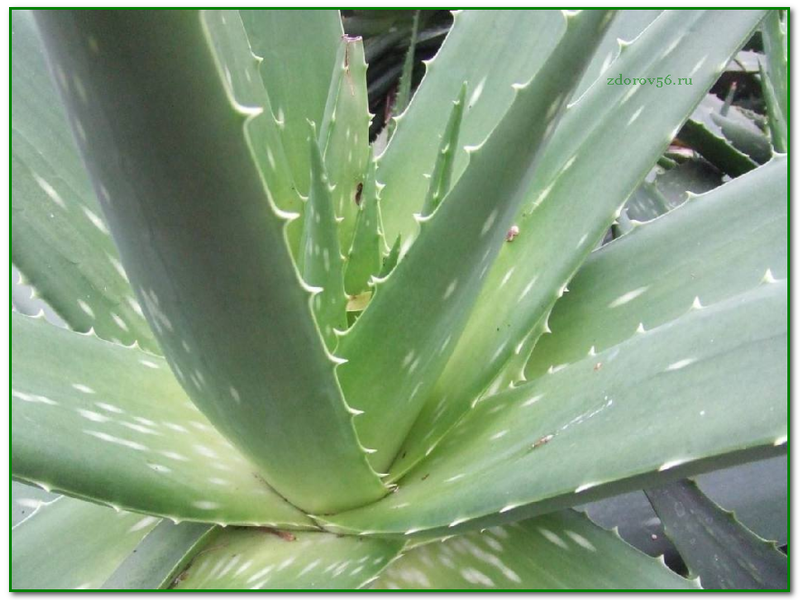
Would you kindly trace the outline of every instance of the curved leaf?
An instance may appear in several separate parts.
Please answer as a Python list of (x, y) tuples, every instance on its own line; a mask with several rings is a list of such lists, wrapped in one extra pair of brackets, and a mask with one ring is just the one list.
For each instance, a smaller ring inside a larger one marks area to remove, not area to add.
[(175, 380), (163, 358), (54, 327), (41, 320), (14, 314), (12, 318), (11, 429), (12, 475), (37, 485), (120, 507), (183, 520), (314, 526), (302, 513), (288, 504), (260, 479), (250, 464), (225, 440), (193, 406)]

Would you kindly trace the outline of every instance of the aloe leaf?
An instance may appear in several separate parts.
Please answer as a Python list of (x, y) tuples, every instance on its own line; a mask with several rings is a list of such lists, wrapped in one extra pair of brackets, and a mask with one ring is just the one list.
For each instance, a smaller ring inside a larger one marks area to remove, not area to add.
[(552, 334), (541, 337), (525, 369), (525, 376), (530, 379), (618, 343), (637, 334), (639, 325), (645, 332), (679, 316), (695, 303), (704, 306), (732, 297), (758, 284), (766, 276), (781, 279), (787, 275), (787, 162), (785, 157), (777, 157), (768, 164), (705, 195), (697, 196), (668, 216), (634, 229), (631, 233), (593, 253), (570, 284), (570, 292), (558, 302), (550, 319)]
[(783, 453), (787, 438), (786, 327), (787, 289), (786, 280), (762, 284), (749, 291), (706, 308), (689, 310), (683, 316), (523, 385), (480, 401), (430, 456), (402, 478), (395, 493), (369, 506), (330, 517), (328, 529), (413, 535), (426, 530), (443, 535), (532, 516), (635, 489), (657, 485), (698, 472)]
[[(343, 33), (339, 12), (332, 10), (271, 10), (241, 10), (240, 14), (254, 53), (263, 59), (259, 66), (259, 72), (270, 98), (275, 116), (282, 125), (281, 132), (287, 158), (300, 193), (306, 197), (310, 186), (307, 122), (322, 123), (327, 98), (336, 55)], [(297, 43), (298, 32), (302, 32), (302, 43)]]
[[(11, 218), (12, 260), (35, 290), (73, 329), (84, 332), (92, 328), (102, 338), (128, 344), (137, 341), (149, 351), (158, 351), (158, 346), (135, 298), (82, 163), (57, 91), (51, 81), (40, 39), (29, 11), (16, 10), (11, 13), (12, 71), (13, 77), (11, 127)], [(74, 85), (63, 70), (56, 70), (55, 77), (59, 85)]]
[(676, 589), (697, 588), (696, 583), (683, 578), (668, 569), (661, 560), (646, 556), (625, 543), (616, 532), (604, 531), (583, 515), (569, 510), (550, 515), (449, 538), (439, 543), (428, 544), (412, 549), (389, 567), (376, 583), (376, 589), (474, 589), (481, 590), (502, 589), (528, 590), (539, 589)]
[[(611, 70), (624, 73), (684, 73), (693, 78), (693, 86), (607, 85), (605, 80), (594, 86), (567, 110), (554, 137), (544, 153), (532, 184), (514, 221), (519, 232), (511, 244), (506, 242), (485, 278), (481, 294), (445, 370), (427, 399), (425, 406), (391, 470), (395, 479), (422, 458), (469, 408), (476, 398), (503, 381), (495, 377), (508, 365), (521, 366), (540, 333), (547, 330), (547, 316), (588, 254), (600, 241), (626, 201), (675, 136), (676, 131), (721, 72), (729, 58), (750, 35), (764, 13), (757, 11), (666, 11), (631, 44), (625, 47)], [(606, 173), (602, 187), (597, 184), (597, 173)], [(434, 431), (429, 427), (439, 409)]]
[[(284, 125), (278, 116), (274, 114), (270, 98), (265, 89), (258, 72), (261, 60), (252, 53), (239, 12), (235, 10), (212, 10), (202, 12), (203, 27), (216, 55), (227, 90), (238, 106), (259, 108), (261, 112), (248, 118), (247, 139), (254, 161), (267, 185), (265, 189), (269, 202), (280, 210), (294, 215), (303, 213), (303, 201), (294, 181), (293, 176), (284, 148), (281, 132)], [(286, 226), (290, 250), (296, 255), (298, 250), (302, 219), (297, 219)]]
[(384, 258), (379, 276), (379, 279), (385, 279), (393, 270), (396, 266), (399, 259), (400, 249), (401, 249), (402, 237), (398, 235), (388, 255)]
[(359, 186), (363, 186), (369, 155), (369, 128), (371, 117), (369, 112), (366, 82), (366, 66), (362, 39), (342, 36), (333, 72), (329, 94), (319, 134), (320, 146), (323, 150), (326, 167), (335, 188), (332, 193), (335, 210), (339, 221), (339, 236), (342, 253), (347, 253), (351, 245), (359, 207), (357, 199)]
[(701, 475), (694, 479), (702, 491), (714, 502), (727, 510), (734, 511), (739, 521), (758, 536), (785, 546), (788, 541), (788, 478), (784, 476), (788, 470), (788, 457), (784, 455), (762, 461), (758, 461)]
[(253, 469), (197, 411), (176, 382), (163, 358), (54, 327), (41, 320), (12, 314), (12, 475), (35, 485), (123, 508), (184, 520), (313, 526), (306, 516), (289, 505), (258, 478)]
[(313, 306), (318, 326), (329, 349), (333, 350), (337, 341), (334, 329), (343, 330), (347, 328), (346, 313), (347, 299), (345, 295), (343, 280), (344, 265), (339, 246), (336, 217), (334, 212), (329, 181), (318, 145), (315, 127), (310, 127), (309, 145), (311, 160), (311, 181), (308, 200), (305, 209), (298, 264), (298, 268), (304, 280), (308, 285), (319, 289), (313, 300)]
[[(385, 492), (357, 440), (349, 411), (335, 379), (335, 360), (327, 353), (311, 313), (311, 292), (302, 285), (286, 243), (285, 220), (269, 198), (272, 181), (256, 168), (261, 109), (243, 106), (234, 99), (226, 78), (227, 57), (213, 52), (214, 17), (195, 12), (46, 11), (39, 14), (53, 66), (81, 83), (85, 96), (71, 87), (64, 93), (74, 124), (82, 123), (88, 141), (81, 148), (96, 185), (109, 191), (103, 208), (136, 292), (173, 368), (195, 404), (287, 500), (309, 511), (331, 511), (373, 500)], [(185, 102), (185, 98), (203, 98), (202, 102)]]
[(702, 493), (692, 481), (682, 480), (667, 485), (645, 490), (647, 496), (665, 527), (666, 534), (675, 544), (693, 576), (699, 576), (702, 586), (707, 589), (788, 589), (788, 559), (772, 543), (762, 540), (738, 522), (734, 514), (723, 510)]
[[(573, 95), (573, 100), (577, 100), (587, 89), (604, 75), (611, 75), (610, 67), (618, 57), (622, 49), (634, 41), (663, 11), (659, 10), (621, 10), (613, 21), (591, 60), (587, 69)], [(615, 77), (620, 73), (612, 73)]]
[[(485, 273), (502, 246), (511, 221), (536, 166), (539, 149), (549, 137), (593, 46), (614, 14), (589, 11), (568, 16), (568, 31), (547, 63), (530, 82), (516, 86), (516, 99), (502, 121), (485, 142), (471, 151), (471, 165), (449, 193), (433, 217), (424, 222), (423, 231), (414, 248), (379, 287), (368, 308), (340, 340), (337, 353), (349, 361), (338, 370), (344, 395), (352, 406), (365, 413), (357, 418), (358, 431), (366, 446), (378, 450), (369, 458), (377, 470), (387, 469), (421, 407), (426, 394), (439, 375), (478, 294)], [(498, 182), (493, 176), (500, 171), (504, 176)]]
[(398, 115), (404, 112), (410, 101), (411, 97), (411, 81), (413, 73), (413, 69), (415, 53), (415, 49), (417, 41), (420, 17), (420, 10), (416, 10), (414, 13), (411, 32), (409, 40), (410, 42), (404, 61), (403, 68), (393, 109), (394, 114)]
[[(381, 205), (386, 240), (393, 240), (401, 234), (404, 242), (403, 255), (419, 232), (413, 215), (421, 210), (429, 184), (426, 176), (433, 166), (452, 105), (464, 80), (469, 84), (468, 99), (461, 132), (461, 145), (474, 146), (484, 141), (514, 100), (512, 84), (529, 81), (542, 66), (564, 32), (564, 21), (558, 11), (461, 11), (454, 14), (454, 23), (437, 56), (426, 64), (426, 73), (406, 111), (398, 118), (397, 127), (386, 150), (378, 159), (377, 180), (386, 186), (382, 194)], [(466, 168), (469, 159), (466, 152), (458, 152), (455, 157), (453, 180), (457, 180)]]
[(365, 181), (362, 187), (357, 190), (359, 208), (352, 245), (350, 249), (346, 266), (345, 279), (344, 283), (346, 292), (351, 296), (359, 294), (367, 289), (370, 278), (378, 274), (381, 268), (382, 253), (384, 244), (380, 227), (380, 216), (378, 207), (379, 195), (379, 187), (375, 178), (375, 162), (372, 158), (370, 153)]
[[(786, 544), (788, 538), (787, 515), (788, 508), (787, 493), (787, 456), (783, 455), (714, 471), (700, 475), (695, 478), (699, 488), (713, 501), (728, 510), (734, 511), (739, 522), (764, 539), (774, 540), (780, 545)], [(667, 564), (678, 565), (680, 558), (676, 549), (664, 532), (662, 524), (642, 490), (602, 499), (576, 508), (589, 515), (592, 521), (605, 529), (617, 528), (622, 539), (651, 556), (664, 555)]]
[(461, 123), (466, 99), (467, 83), (465, 82), (462, 86), (458, 96), (454, 102), (436, 159), (433, 171), (430, 175), (429, 185), (422, 208), (422, 216), (428, 216), (432, 214), (450, 190), (454, 159), (457, 152), (460, 148), (458, 144)]
[(11, 481), (11, 523), (12, 527), (32, 514), (41, 505), (55, 500), (58, 496), (48, 492), (38, 487), (26, 485), (17, 481)]
[(176, 578), (175, 589), (329, 589), (355, 589), (370, 583), (386, 565), (397, 556), (403, 546), (402, 541), (337, 536), (329, 533), (283, 532), (264, 528), (228, 529), (209, 542), (207, 547), (195, 556), (189, 567)]
[(667, 213), (672, 208), (668, 200), (658, 188), (653, 181), (644, 180), (636, 189), (627, 200), (623, 213), (629, 219), (643, 223), (654, 219), (663, 214)]
[(175, 576), (185, 568), (199, 547), (202, 547), (208, 538), (216, 534), (217, 527), (204, 523), (187, 523), (175, 524), (167, 520), (161, 520), (109, 577), (103, 584), (103, 589), (118, 590), (153, 589), (162, 589), (171, 584)]
[(679, 134), (680, 139), (702, 155), (713, 164), (731, 176), (737, 177), (755, 168), (757, 164), (748, 156), (734, 147), (724, 136), (717, 134), (703, 123), (690, 119), (685, 124)]
[(758, 164), (763, 164), (769, 161), (772, 155), (772, 150), (769, 139), (759, 130), (751, 124), (745, 125), (739, 121), (719, 114), (711, 113), (711, 119), (720, 129), (723, 135), (737, 148)]
[(16, 590), (67, 589), (98, 589), (103, 583), (158, 523), (159, 518), (126, 512), (116, 512), (112, 509), (69, 498), (61, 497), (38, 508), (35, 513), (11, 530), (11, 589)]
[(764, 65), (758, 64), (766, 101), (773, 146), (777, 152), (786, 152), (788, 145), (788, 85), (787, 24), (781, 17), (780, 10), (773, 9), (769, 11), (762, 28), (762, 37), (767, 60)]

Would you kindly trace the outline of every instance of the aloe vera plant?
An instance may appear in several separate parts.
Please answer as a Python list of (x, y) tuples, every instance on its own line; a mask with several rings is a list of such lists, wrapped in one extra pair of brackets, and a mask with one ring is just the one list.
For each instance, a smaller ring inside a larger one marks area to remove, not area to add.
[[(381, 153), (370, 147), (366, 68), (362, 40), (344, 35), (337, 11), (91, 11), (12, 11), (12, 248), (14, 265), (67, 324), (63, 328), (16, 312), (12, 316), (12, 499), (31, 509), (12, 530), (12, 588), (605, 588), (780, 587), (787, 559), (681, 479), (699, 473), (787, 453), (787, 188), (785, 76), (779, 22), (768, 11), (671, 11), (639, 17), (605, 11), (458, 11), (451, 30)], [(738, 170), (728, 182), (644, 224), (624, 218), (627, 199), (656, 190), (640, 186), (726, 66), (765, 18), (777, 45), (767, 64), (772, 158), (758, 166), (719, 135), (715, 144)], [(571, 507), (640, 488), (647, 492), (693, 577), (685, 579)], [(692, 86), (605, 85), (608, 75), (692, 77)], [(684, 539), (701, 531), (705, 548), (726, 548), (712, 565)], [(599, 246), (615, 221), (624, 235)]]

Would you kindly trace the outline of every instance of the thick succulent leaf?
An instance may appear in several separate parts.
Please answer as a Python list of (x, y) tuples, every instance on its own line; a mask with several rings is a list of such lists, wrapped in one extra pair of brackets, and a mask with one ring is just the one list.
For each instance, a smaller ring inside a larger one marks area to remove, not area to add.
[(710, 128), (706, 123), (693, 119), (689, 119), (682, 128), (679, 134), (680, 139), (702, 155), (710, 162), (727, 174), (733, 177), (739, 176), (755, 168), (757, 164), (748, 156), (733, 146), (721, 133), (717, 133), (716, 128)]
[(41, 320), (12, 314), (12, 475), (43, 487), (125, 508), (185, 520), (313, 526), (308, 519), (272, 491), (255, 473), (252, 467), (219, 435), (189, 401), (162, 358), (55, 327)]
[[(420, 16), (420, 10), (415, 10), (409, 40), (409, 46), (406, 53), (399, 82), (397, 91), (392, 108), (392, 111), (395, 116), (402, 114), (406, 109), (411, 99), (411, 89), (416, 45), (418, 40), (418, 35)], [(389, 127), (393, 127), (396, 121), (392, 121)]]
[(759, 538), (737, 521), (733, 513), (724, 511), (701, 492), (692, 481), (683, 480), (644, 491), (664, 525), (666, 533), (675, 544), (693, 576), (698, 576), (705, 589), (788, 589), (788, 559), (773, 544)]
[(655, 179), (660, 171), (660, 167), (655, 167), (651, 174), (653, 177), (651, 180), (650, 176), (638, 186), (627, 200), (625, 207), (617, 221), (620, 222), (626, 219), (641, 222), (646, 222), (654, 219), (663, 214), (667, 213), (672, 208), (669, 201), (658, 188), (655, 183)]
[(769, 272), (771, 277), (781, 279), (787, 276), (787, 162), (785, 157), (777, 157), (770, 163), (703, 196), (697, 196), (667, 216), (644, 226), (636, 227), (631, 233), (593, 253), (570, 284), (570, 292), (558, 302), (550, 319), (551, 334), (540, 339), (525, 369), (525, 376), (530, 380), (584, 357), (592, 351), (601, 351), (637, 334), (639, 323), (647, 331), (681, 315), (697, 300), (703, 306), (729, 298), (755, 286)]
[[(788, 539), (787, 456), (783, 455), (715, 471), (697, 476), (696, 482), (702, 491), (713, 501), (726, 509), (735, 512), (738, 521), (762, 538), (775, 541), (780, 545), (786, 544)], [(577, 508), (583, 511), (596, 523), (606, 529), (617, 528), (621, 537), (635, 547), (652, 556), (665, 555), (668, 564), (675, 564), (680, 560), (676, 549), (664, 533), (662, 524), (643, 491), (635, 491), (593, 502)]]
[(773, 9), (769, 13), (764, 22), (762, 29), (762, 36), (766, 58), (765, 65), (761, 65), (760, 71), (766, 100), (773, 145), (778, 152), (786, 152), (788, 143), (788, 86), (787, 25), (781, 17), (781, 10)]
[(421, 214), (426, 217), (433, 213), (450, 190), (454, 161), (456, 154), (461, 148), (458, 143), (461, 125), (466, 99), (467, 83), (464, 82), (458, 96), (454, 102), (441, 142), (433, 170), (430, 176), (429, 185), (423, 205)]
[(320, 290), (314, 297), (313, 306), (318, 326), (329, 349), (333, 350), (336, 344), (336, 337), (334, 329), (343, 330), (347, 328), (346, 309), (347, 299), (345, 295), (343, 280), (344, 263), (340, 251), (337, 229), (337, 224), (331, 196), (331, 188), (316, 138), (316, 128), (311, 127), (309, 141), (311, 161), (311, 181), (308, 200), (305, 209), (298, 262), (298, 268), (302, 277), (307, 284)]
[(628, 545), (614, 532), (603, 530), (583, 515), (567, 509), (562, 512), (454, 537), (412, 549), (389, 567), (376, 583), (377, 589), (475, 589), (480, 590), (503, 589), (525, 590), (540, 589), (681, 589), (697, 587), (696, 583), (683, 578), (668, 569), (662, 561), (646, 556)]
[[(619, 56), (622, 47), (629, 44), (634, 40), (661, 14), (663, 10), (621, 10), (610, 26), (587, 68), (586, 72), (573, 95), (573, 99), (577, 100), (588, 88), (605, 74), (613, 75), (609, 68)], [(614, 77), (618, 76), (620, 72), (613, 72)]]
[[(92, 328), (102, 338), (129, 344), (136, 341), (149, 351), (157, 351), (157, 345), (131, 289), (79, 155), (55, 86), (50, 79), (42, 45), (29, 11), (16, 10), (11, 13), (12, 36), (11, 193), (11, 219), (12, 259), (39, 296), (48, 302), (73, 329), (84, 332)], [(55, 75), (60, 86), (76, 86), (64, 70), (56, 70)]]
[(177, 577), (174, 587), (178, 589), (355, 589), (368, 584), (402, 549), (403, 541), (338, 536), (328, 533), (294, 532), (290, 533), (262, 528), (237, 528), (224, 531), (208, 543), (208, 547), (198, 553), (188, 568)]
[(208, 537), (215, 535), (218, 526), (201, 523), (186, 523), (176, 524), (163, 519), (109, 577), (103, 584), (103, 589), (120, 590), (162, 589), (168, 586), (187, 564), (198, 548), (202, 547)]
[[(308, 194), (310, 168), (307, 139), (307, 121), (322, 124), (323, 116), (337, 53), (343, 33), (339, 12), (334, 10), (271, 10), (242, 10), (241, 16), (254, 53), (263, 59), (259, 66), (259, 72), (269, 95), (275, 115), (282, 125), (281, 131), (286, 154), (299, 192), (304, 196)], [(298, 43), (298, 33), (302, 31), (302, 43)]]
[(378, 205), (379, 199), (379, 189), (375, 177), (375, 162), (370, 155), (368, 162), (366, 178), (362, 188), (357, 192), (359, 196), (358, 201), (359, 207), (355, 230), (346, 266), (345, 281), (345, 291), (351, 295), (356, 295), (367, 290), (370, 278), (379, 274), (384, 246), (380, 222), (380, 217)]
[(540, 148), (549, 138), (592, 49), (614, 13), (587, 11), (568, 16), (567, 32), (546, 64), (531, 81), (516, 85), (516, 98), (498, 126), (480, 147), (472, 149), (470, 166), (451, 190), (434, 215), (423, 223), (423, 230), (412, 251), (403, 258), (391, 275), (379, 286), (367, 309), (340, 341), (337, 353), (349, 362), (339, 369), (341, 385), (349, 404), (365, 413), (357, 418), (358, 431), (366, 446), (378, 451), (369, 457), (376, 469), (383, 470), (389, 466), (448, 357), (476, 299), (489, 266), (501, 248), (512, 219), (535, 170)]
[(118, 513), (112, 509), (70, 498), (62, 497), (39, 507), (33, 515), (11, 530), (11, 586), (12, 590), (77, 589), (99, 588), (103, 583), (159, 522), (159, 518), (122, 511)]
[[(423, 457), (491, 384), (503, 385), (503, 378), (495, 379), (505, 365), (520, 368), (540, 333), (547, 330), (547, 315), (589, 253), (602, 238), (627, 199), (674, 137), (677, 129), (718, 76), (728, 60), (759, 23), (761, 11), (667, 11), (657, 18), (631, 45), (626, 46), (611, 70), (624, 73), (683, 73), (693, 77), (694, 85), (657, 87), (653, 85), (619, 86), (600, 82), (569, 107), (553, 139), (545, 151), (526, 198), (515, 220), (520, 235), (503, 247), (485, 279), (483, 289), (450, 361), (427, 401), (392, 470), (395, 478)], [(598, 173), (603, 173), (603, 186), (598, 186)], [(433, 430), (429, 427), (438, 411)]]
[(785, 475), (788, 471), (788, 457), (786, 455), (708, 473), (695, 478), (699, 488), (715, 502), (727, 510), (735, 512), (740, 522), (760, 537), (784, 545), (788, 543), (788, 479)]
[(332, 193), (335, 210), (339, 221), (339, 236), (342, 253), (346, 253), (351, 246), (359, 207), (357, 199), (359, 186), (363, 187), (369, 154), (369, 128), (371, 117), (369, 113), (366, 80), (366, 66), (362, 39), (342, 36), (333, 72), (329, 94), (319, 134), (328, 173), (335, 188)]
[[(270, 201), (281, 210), (294, 213), (302, 213), (302, 199), (296, 188), (289, 163), (284, 150), (281, 133), (282, 123), (275, 115), (270, 99), (258, 74), (260, 59), (252, 53), (239, 12), (235, 10), (212, 10), (202, 12), (203, 27), (217, 57), (220, 72), (224, 74), (224, 83), (230, 94), (239, 106), (256, 108), (262, 111), (257, 115), (252, 115), (248, 124), (248, 139), (254, 160), (266, 183), (265, 189)], [(296, 228), (290, 227), (290, 247), (296, 248)]]
[(708, 192), (723, 184), (723, 174), (708, 162), (700, 158), (690, 158), (663, 173), (656, 177), (655, 182), (661, 193), (668, 201), (670, 210), (680, 205), (691, 196)]
[(17, 481), (11, 481), (11, 523), (12, 527), (32, 514), (41, 505), (55, 500), (58, 496), (35, 486), (26, 485)]
[(743, 122), (730, 116), (712, 113), (710, 118), (719, 128), (724, 136), (737, 148), (758, 164), (763, 164), (770, 160), (773, 151), (768, 137), (751, 122)]
[[(335, 379), (335, 360), (327, 353), (311, 313), (311, 292), (302, 285), (287, 246), (282, 215), (270, 200), (269, 190), (274, 181), (256, 168), (258, 149), (260, 109), (246, 108), (235, 100), (225, 73), (240, 64), (226, 53), (213, 54), (220, 42), (211, 34), (217, 16), (192, 12), (45, 11), (39, 13), (52, 63), (82, 85), (63, 90), (74, 123), (81, 123), (88, 140), (81, 148), (97, 188), (108, 191), (102, 204), (136, 293), (144, 303), (144, 311), (183, 386), (210, 421), (248, 457), (285, 498), (309, 511), (332, 511), (378, 498), (385, 492), (358, 442), (350, 415)], [(202, 102), (185, 102), (186, 98), (203, 98)]]
[(735, 463), (783, 453), (787, 437), (787, 322), (787, 287), (784, 281), (763, 284), (729, 300), (697, 310), (531, 382), (479, 402), (432, 454), (400, 480), (397, 492), (375, 504), (329, 518), (333, 524), (347, 530), (411, 534), (428, 529), (455, 532), (523, 518)]
[[(405, 113), (399, 117), (396, 129), (386, 150), (378, 159), (378, 181), (386, 186), (380, 199), (386, 239), (393, 240), (400, 234), (406, 250), (419, 232), (413, 215), (421, 211), (429, 183), (427, 177), (433, 167), (452, 104), (465, 80), (469, 86), (467, 104), (461, 132), (461, 145), (473, 146), (481, 144), (495, 127), (514, 99), (512, 84), (528, 82), (542, 66), (564, 32), (564, 21), (559, 11), (463, 11), (455, 14), (452, 28), (435, 59), (427, 64), (426, 74)], [(458, 179), (467, 167), (469, 159), (467, 152), (460, 151), (455, 155), (454, 180)]]

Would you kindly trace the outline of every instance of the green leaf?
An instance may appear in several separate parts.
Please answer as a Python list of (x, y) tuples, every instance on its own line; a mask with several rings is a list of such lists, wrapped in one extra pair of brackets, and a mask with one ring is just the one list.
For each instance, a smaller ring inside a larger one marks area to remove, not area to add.
[(745, 154), (734, 148), (726, 138), (715, 134), (703, 125), (692, 120), (688, 120), (679, 134), (680, 139), (725, 173), (733, 177), (737, 177), (755, 168), (757, 164)]
[(740, 120), (718, 114), (712, 113), (710, 118), (720, 129), (723, 135), (738, 149), (758, 164), (763, 164), (769, 161), (772, 156), (772, 149), (769, 140), (766, 135), (750, 122), (744, 123)]
[(41, 320), (12, 314), (12, 475), (25, 481), (122, 508), (152, 513), (178, 520), (216, 521), (226, 523), (274, 523), (312, 527), (310, 521), (271, 490), (255, 473), (252, 467), (219, 435), (189, 401), (162, 358), (55, 327)]
[(197, 555), (188, 568), (177, 577), (176, 589), (339, 589), (353, 589), (361, 587), (374, 580), (376, 576), (402, 549), (402, 541), (337, 536), (329, 533), (283, 532), (266, 529), (245, 528), (225, 530)]
[(662, 561), (646, 556), (628, 545), (616, 533), (603, 530), (581, 514), (568, 510), (554, 514), (458, 536), (412, 549), (389, 567), (376, 583), (376, 589), (428, 589), (449, 590), (456, 589), (498, 590), (570, 589), (681, 589), (697, 587), (693, 583), (670, 571)]
[(428, 391), (438, 377), (476, 299), (489, 266), (501, 248), (511, 222), (537, 164), (538, 152), (550, 135), (595, 42), (599, 39), (613, 14), (589, 11), (569, 16), (568, 30), (547, 63), (530, 82), (516, 86), (516, 98), (497, 128), (480, 147), (471, 149), (471, 166), (459, 179), (434, 215), (424, 221), (421, 236), (385, 282), (381, 282), (372, 301), (353, 326), (341, 339), (337, 351), (348, 362), (339, 369), (341, 386), (350, 405), (365, 413), (357, 418), (358, 431), (365, 445), (378, 451), (369, 458), (377, 470), (387, 469), (420, 409)]
[(199, 548), (203, 546), (209, 537), (216, 535), (218, 527), (203, 523), (188, 523), (174, 524), (167, 520), (162, 520), (147, 536), (103, 584), (103, 589), (120, 590), (162, 589), (168, 586), (179, 572), (183, 570)]
[[(666, 11), (631, 44), (626, 46), (611, 71), (626, 73), (685, 73), (693, 77), (694, 86), (606, 85), (606, 80), (588, 90), (577, 103), (570, 106), (545, 152), (514, 222), (520, 232), (511, 243), (505, 243), (485, 278), (481, 294), (445, 370), (427, 399), (425, 406), (390, 472), (395, 479), (422, 458), (437, 443), (479, 396), (509, 382), (497, 373), (520, 369), (540, 334), (547, 329), (547, 316), (583, 262), (617, 216), (628, 196), (633, 192), (675, 136), (678, 127), (717, 78), (730, 57), (749, 36), (762, 17), (759, 11)], [(598, 185), (598, 174), (603, 174), (603, 185)]]
[(112, 509), (69, 498), (62, 497), (39, 507), (33, 515), (13, 528), (11, 534), (11, 589), (16, 590), (71, 589), (98, 589), (103, 583), (158, 523), (159, 518), (126, 512), (116, 512)]
[[(461, 131), (461, 145), (472, 146), (482, 143), (495, 127), (511, 105), (515, 97), (511, 84), (529, 81), (543, 65), (564, 32), (564, 21), (558, 11), (461, 11), (454, 14), (454, 23), (437, 56), (426, 64), (426, 73), (405, 113), (398, 118), (397, 127), (386, 150), (378, 159), (377, 180), (386, 186), (382, 194), (381, 205), (386, 240), (393, 240), (401, 234), (404, 241), (403, 255), (410, 246), (417, 234), (418, 226), (412, 215), (421, 211), (429, 183), (426, 177), (435, 162), (452, 103), (464, 81), (469, 83), (469, 94)], [(468, 153), (459, 151), (455, 157), (453, 181), (457, 180), (465, 170), (469, 161)]]
[(328, 529), (409, 535), (428, 530), (426, 535), (452, 533), (520, 519), (631, 490), (657, 485), (691, 474), (785, 452), (787, 429), (787, 286), (785, 281), (769, 283), (709, 307), (688, 311), (685, 315), (535, 380), (479, 402), (428, 458), (400, 479), (396, 492), (372, 505), (330, 517)]
[[(620, 10), (610, 26), (593, 57), (573, 95), (573, 100), (577, 100), (587, 89), (604, 75), (618, 76), (619, 72), (612, 72), (610, 68), (624, 47), (632, 43), (663, 11), (659, 10)], [(627, 72), (624, 76), (630, 76)], [(599, 86), (605, 83), (598, 83)]]
[(436, 159), (435, 165), (430, 177), (429, 187), (423, 205), (422, 212), (423, 218), (433, 213), (450, 190), (454, 159), (457, 152), (460, 148), (458, 142), (464, 106), (466, 102), (467, 83), (465, 82), (462, 86), (458, 96), (454, 102)]
[(738, 522), (733, 513), (724, 511), (703, 494), (692, 481), (682, 480), (665, 486), (644, 490), (664, 526), (667, 536), (673, 541), (693, 576), (699, 576), (702, 586), (707, 589), (788, 589), (788, 559), (773, 544), (759, 538)]
[(343, 282), (343, 261), (340, 251), (336, 220), (331, 195), (331, 187), (322, 159), (316, 137), (316, 131), (313, 125), (310, 129), (309, 147), (311, 158), (311, 185), (305, 209), (298, 264), (298, 268), (305, 282), (320, 291), (314, 295), (313, 306), (316, 320), (328, 348), (332, 351), (336, 344), (336, 337), (334, 329), (343, 330), (347, 329), (346, 310), (347, 298), (345, 294)]
[(769, 11), (762, 27), (762, 36), (766, 58), (766, 65), (759, 65), (759, 69), (766, 100), (773, 146), (777, 152), (786, 152), (788, 145), (788, 85), (787, 24), (781, 17), (781, 10), (774, 9)]
[(359, 185), (363, 186), (369, 158), (369, 128), (371, 117), (369, 112), (366, 82), (366, 66), (362, 39), (342, 36), (331, 81), (331, 86), (319, 134), (320, 146), (323, 150), (325, 164), (333, 185), (333, 202), (339, 222), (339, 236), (342, 253), (347, 253), (351, 245), (359, 207), (356, 198)]
[(335, 360), (328, 354), (312, 316), (310, 291), (302, 284), (286, 244), (285, 220), (270, 200), (269, 188), (275, 182), (257, 169), (259, 120), (270, 116), (235, 101), (225, 73), (240, 63), (226, 54), (215, 54), (210, 32), (218, 18), (195, 12), (50, 11), (39, 14), (53, 62), (80, 83), (85, 95), (71, 88), (64, 94), (74, 121), (83, 123), (88, 142), (81, 148), (96, 185), (109, 191), (103, 208), (138, 296), (175, 373), (196, 405), (286, 499), (310, 512), (333, 511), (375, 500), (386, 490), (369, 466), (335, 377)]
[(668, 216), (634, 229), (631, 233), (593, 253), (570, 284), (570, 292), (558, 302), (550, 319), (551, 334), (540, 339), (525, 369), (525, 375), (529, 380), (579, 359), (594, 351), (600, 351), (636, 335), (640, 324), (647, 331), (678, 317), (696, 302), (704, 306), (732, 297), (758, 284), (768, 271), (773, 278), (785, 278), (787, 273), (787, 161), (777, 157), (770, 163), (703, 196), (696, 196)]
[[(289, 163), (284, 150), (281, 132), (282, 124), (279, 118), (275, 116), (270, 99), (259, 76), (258, 70), (261, 60), (252, 53), (239, 12), (235, 10), (209, 10), (202, 12), (202, 25), (215, 54), (225, 86), (232, 98), (239, 107), (260, 109), (261, 113), (251, 115), (247, 126), (248, 140), (254, 161), (266, 183), (265, 190), (271, 204), (283, 211), (300, 214), (303, 207), (302, 199), (296, 188)], [(297, 227), (288, 227), (291, 248), (295, 251), (297, 244)]]
[(367, 290), (370, 278), (378, 274), (381, 268), (382, 253), (384, 244), (380, 227), (380, 217), (378, 204), (379, 198), (379, 187), (375, 178), (375, 162), (372, 158), (370, 150), (366, 179), (360, 191), (359, 208), (353, 240), (349, 253), (346, 267), (345, 282), (345, 290), (352, 296)]
[(17, 481), (11, 481), (11, 523), (12, 527), (32, 514), (41, 505), (55, 500), (58, 496), (54, 494), (47, 492), (40, 488), (23, 484)]
[(394, 115), (399, 115), (405, 111), (411, 99), (411, 85), (415, 56), (415, 49), (417, 41), (420, 17), (420, 10), (415, 10), (409, 41), (409, 47), (406, 54), (400, 79), (397, 94), (392, 108)]
[[(29, 11), (16, 10), (11, 13), (12, 41), (11, 190), (11, 215), (12, 260), (35, 290), (75, 330), (85, 332), (93, 329), (101, 338), (127, 344), (137, 341), (147, 350), (158, 351), (158, 347), (133, 293), (82, 163), (57, 91), (51, 80), (40, 39)], [(77, 86), (64, 70), (56, 68), (54, 75), (60, 86)], [(75, 123), (78, 137), (85, 133), (81, 124)]]
[[(286, 153), (299, 192), (304, 196), (308, 194), (310, 168), (307, 138), (307, 120), (321, 125), (336, 57), (343, 33), (339, 12), (334, 10), (271, 10), (244, 10), (240, 11), (253, 51), (264, 60), (259, 64), (259, 72), (270, 98), (275, 115), (282, 125), (281, 132)], [(302, 41), (297, 40), (302, 31)]]

